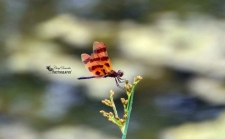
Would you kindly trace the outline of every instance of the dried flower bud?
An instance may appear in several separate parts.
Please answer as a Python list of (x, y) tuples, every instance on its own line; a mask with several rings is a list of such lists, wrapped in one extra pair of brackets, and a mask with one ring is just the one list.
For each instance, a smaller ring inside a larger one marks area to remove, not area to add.
[(106, 112), (103, 110), (100, 111), (101, 115), (102, 114)]
[(107, 99), (105, 99), (105, 102), (109, 104), (111, 103), (111, 101)]
[(114, 117), (118, 120), (120, 119), (118, 116)]
[(108, 118), (109, 116), (109, 114), (107, 113), (103, 113), (103, 116)]
[(135, 78), (135, 82), (140, 81), (142, 79), (144, 79), (140, 76), (138, 76)]
[(111, 89), (110, 91), (110, 95), (114, 95), (114, 93)]
[(121, 101), (124, 106), (125, 103), (125, 99), (123, 98), (121, 98)]
[(130, 90), (132, 87), (132, 85), (130, 84), (128, 86)]
[(126, 114), (123, 116), (124, 120), (127, 119), (127, 115)]
[(136, 77), (140, 80), (144, 79), (140, 76), (138, 76)]
[(115, 115), (111, 112), (109, 112), (109, 116), (113, 116)]

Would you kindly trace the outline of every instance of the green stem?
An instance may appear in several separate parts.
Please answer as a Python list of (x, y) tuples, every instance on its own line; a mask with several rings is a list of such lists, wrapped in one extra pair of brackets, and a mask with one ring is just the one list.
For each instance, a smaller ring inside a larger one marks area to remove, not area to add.
[(130, 117), (131, 112), (132, 108), (133, 99), (134, 95), (134, 91), (135, 87), (137, 84), (136, 82), (135, 86), (134, 84), (131, 91), (131, 97), (129, 101), (128, 102), (128, 113), (127, 117), (128, 115), (127, 120), (125, 126), (125, 128), (122, 133), (123, 133), (122, 139), (126, 139), (126, 135), (127, 135), (128, 128)]
[[(113, 104), (113, 108), (115, 116), (116, 117), (118, 117), (118, 114), (116, 109), (115, 104)], [(113, 101), (113, 103), (114, 103), (114, 102)]]
[(115, 117), (118, 117), (118, 115), (115, 104), (113, 98), (113, 96), (110, 96), (111, 104), (112, 102), (112, 107), (114, 111)]
[(132, 94), (127, 93), (128, 97), (128, 103), (126, 107), (126, 109), (129, 109), (131, 96)]

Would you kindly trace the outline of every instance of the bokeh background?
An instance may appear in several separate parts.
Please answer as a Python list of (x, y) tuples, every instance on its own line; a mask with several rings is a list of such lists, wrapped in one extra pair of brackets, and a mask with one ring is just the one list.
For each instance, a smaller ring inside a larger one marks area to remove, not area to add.
[[(172, 1), (162, 0), (0, 0), (0, 109), (0, 139), (108, 139), (120, 139), (121, 135), (119, 128), (110, 122), (99, 113), (100, 110), (113, 111), (101, 103), (102, 99), (108, 98), (111, 88), (115, 93), (115, 100), (120, 117), (124, 112), (119, 98), (127, 96), (121, 89), (117, 88), (114, 79), (96, 79), (80, 81), (77, 77), (90, 75), (79, 58), (82, 53), (92, 53), (92, 45), (94, 41), (103, 41), (107, 46), (108, 52), (115, 70), (124, 70), (124, 77), (131, 82), (139, 74), (143, 79), (136, 88), (130, 124), (127, 138), (132, 139), (225, 139), (225, 114), (224, 110), (225, 96), (225, 0), (176, 0)], [(72, 68), (72, 74), (50, 74), (46, 66), (63, 66)]]

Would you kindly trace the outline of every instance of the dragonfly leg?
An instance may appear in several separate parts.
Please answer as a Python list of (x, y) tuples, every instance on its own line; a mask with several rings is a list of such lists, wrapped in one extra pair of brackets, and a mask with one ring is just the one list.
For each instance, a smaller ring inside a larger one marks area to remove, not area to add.
[[(124, 88), (119, 85), (119, 82), (118, 84), (119, 79), (115, 78), (116, 83), (117, 87), (122, 88), (120, 89), (125, 90)], [(117, 80), (118, 80), (118, 81), (117, 82)]]
[(124, 83), (125, 81), (125, 79), (119, 78), (117, 78), (118, 82), (120, 83)]

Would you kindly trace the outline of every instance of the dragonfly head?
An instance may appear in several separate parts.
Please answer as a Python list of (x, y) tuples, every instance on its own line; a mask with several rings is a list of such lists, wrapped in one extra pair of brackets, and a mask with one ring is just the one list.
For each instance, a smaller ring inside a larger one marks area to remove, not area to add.
[(124, 72), (120, 70), (118, 70), (117, 74), (120, 78), (121, 77), (124, 75)]

